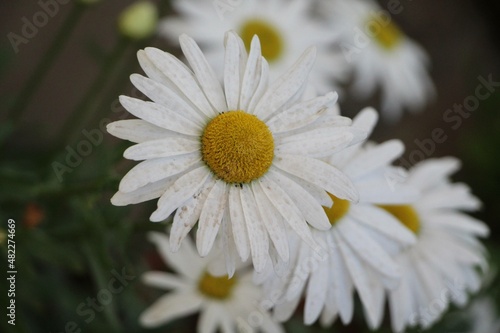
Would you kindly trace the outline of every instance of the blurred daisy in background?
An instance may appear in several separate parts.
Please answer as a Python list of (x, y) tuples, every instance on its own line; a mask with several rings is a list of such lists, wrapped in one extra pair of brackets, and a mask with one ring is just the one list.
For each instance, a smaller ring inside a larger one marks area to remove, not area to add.
[[(395, 167), (390, 164), (404, 152), (403, 144), (398, 140), (393, 140), (380, 144), (358, 144), (331, 156), (328, 161), (348, 175), (359, 192), (360, 200), (358, 204), (330, 195), (334, 205), (330, 208), (323, 207), (333, 227), (327, 231), (313, 230), (313, 235), (320, 246), (312, 248), (296, 237), (290, 263), (284, 272), (262, 274), (256, 278), (258, 282), (264, 281), (266, 295), (276, 294), (274, 313), (277, 320), (286, 321), (294, 312), (305, 290), (304, 323), (310, 325), (320, 317), (321, 325), (328, 326), (339, 316), (344, 324), (348, 324), (352, 319), (354, 310), (354, 290), (358, 293), (361, 299), (369, 326), (374, 329), (380, 325), (384, 313), (385, 289), (395, 288), (399, 284), (400, 274), (398, 266), (391, 257), (415, 241), (414, 235), (399, 223), (396, 218), (377, 206), (381, 204), (399, 204), (411, 202), (417, 198), (417, 192), (410, 187), (402, 186), (393, 189), (385, 176), (390, 173), (401, 171)], [(353, 126), (371, 132), (377, 120), (377, 113), (372, 109), (365, 109), (353, 121)], [(285, 296), (280, 300), (279, 291)]]
[(500, 313), (499, 313), (495, 303), (495, 300), (487, 296), (483, 296), (478, 298), (471, 302), (465, 313), (462, 313), (461, 318), (465, 317), (469, 319), (470, 329), (465, 332), (473, 333), (487, 332), (496, 333), (500, 333)]
[(127, 7), (120, 15), (117, 21), (118, 29), (122, 35), (134, 40), (139, 40), (147, 38), (154, 34), (158, 24), (158, 10), (155, 4), (149, 1), (140, 0)]
[(199, 257), (190, 238), (186, 239), (181, 246), (181, 250), (177, 253), (171, 253), (168, 237), (164, 234), (155, 232), (149, 234), (149, 238), (154, 244), (165, 262), (176, 274), (157, 271), (150, 271), (143, 274), (142, 279), (144, 283), (150, 286), (171, 291), (157, 300), (140, 315), (139, 322), (146, 327), (155, 327), (163, 325), (176, 319), (196, 313), (200, 314), (197, 325), (197, 333), (214, 333), (219, 331), (224, 333), (241, 332), (243, 328), (250, 328), (252, 332), (257, 331), (268, 333), (280, 333), (284, 332), (281, 326), (273, 321), (268, 313), (258, 307), (259, 301), (263, 291), (252, 282), (252, 271), (241, 267), (231, 279), (227, 275), (219, 276), (212, 275), (209, 265), (218, 259), (219, 252), (215, 251), (205, 258)]
[[(125, 175), (111, 201), (116, 205), (127, 205), (158, 198), (158, 208), (150, 217), (151, 221), (158, 222), (167, 219), (175, 210), (170, 243), (173, 251), (177, 251), (182, 241), (198, 221), (196, 242), (200, 256), (207, 256), (220, 229), (225, 238), (226, 253), (237, 252), (242, 260), (246, 261), (250, 254), (256, 271), (260, 271), (266, 266), (270, 242), (282, 260), (288, 261), (289, 251), (284, 226), (288, 225), (313, 247), (314, 242), (307, 223), (322, 230), (331, 228), (327, 216), (320, 206), (332, 203), (324, 190), (344, 200), (357, 201), (358, 194), (348, 177), (335, 167), (318, 159), (330, 155), (364, 139), (367, 134), (351, 126), (351, 120), (337, 115), (324, 115), (336, 102), (337, 94), (331, 93), (304, 101), (300, 100), (307, 84), (307, 77), (315, 58), (315, 48), (307, 49), (293, 67), (268, 88), (268, 69), (266, 60), (262, 57), (259, 39), (255, 35), (248, 56), (242, 39), (232, 32), (226, 35), (224, 89), (197, 44), (187, 35), (180, 36), (180, 44), (191, 69), (170, 54), (154, 48), (138, 51), (139, 62), (149, 78), (137, 74), (130, 77), (133, 84), (154, 102), (148, 102), (124, 96), (119, 99), (126, 110), (141, 119), (116, 121), (107, 126), (111, 135), (137, 143), (125, 151), (124, 157), (134, 160), (144, 160)], [(234, 271), (234, 260), (229, 257), (227, 271), (231, 276)]]
[(173, 5), (179, 16), (165, 18), (159, 25), (159, 34), (175, 42), (180, 34), (185, 33), (191, 36), (200, 44), (211, 64), (219, 68), (223, 66), (221, 60), (223, 54), (220, 48), (220, 36), (230, 29), (240, 34), (248, 51), (254, 34), (259, 36), (262, 46), (262, 54), (269, 63), (271, 80), (273, 81), (294, 63), (297, 57), (307, 48), (313, 45), (318, 48), (318, 55), (317, 64), (311, 72), (309, 81), (322, 93), (333, 90), (338, 91), (337, 82), (345, 81), (348, 73), (346, 63), (342, 54), (333, 50), (332, 46), (337, 38), (337, 33), (323, 25), (312, 15), (312, 8), (313, 2), (309, 0), (278, 0), (272, 1), (262, 0), (227, 1), (183, 0), (174, 0)]
[(388, 11), (384, 10), (375, 2), (371, 0), (319, 0), (321, 12), (330, 23), (330, 28), (340, 34), (339, 41), (340, 47), (345, 58), (352, 68), (353, 74), (353, 94), (362, 98), (366, 98), (374, 94), (380, 86), (382, 116), (392, 121), (398, 120), (404, 108), (413, 112), (423, 108), (435, 94), (435, 89), (428, 72), (429, 59), (425, 51), (417, 44), (405, 35), (394, 22)]
[(485, 224), (461, 212), (462, 211), (475, 211), (481, 207), (480, 201), (470, 193), (469, 187), (462, 183), (451, 183), (449, 176), (459, 169), (460, 163), (456, 158), (432, 159), (419, 163), (410, 170), (406, 184), (419, 189), (422, 195), (417, 201), (409, 205), (394, 205), (382, 206), (417, 236), (417, 243), (397, 256), (396, 260), (401, 267), (402, 279), (398, 288), (390, 292), (389, 301), (393, 331), (402, 333), (406, 326), (420, 325), (426, 329), (440, 318), (451, 302), (461, 306), (466, 304), (469, 292), (476, 292), (481, 286), (481, 277), (476, 268), (486, 269), (485, 249), (476, 237), (487, 237), (490, 231)]

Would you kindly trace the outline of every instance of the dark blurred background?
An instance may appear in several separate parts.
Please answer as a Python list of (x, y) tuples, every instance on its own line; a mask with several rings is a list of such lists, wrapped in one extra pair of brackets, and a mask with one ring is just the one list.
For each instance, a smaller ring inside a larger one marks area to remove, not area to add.
[[(102, 119), (117, 120), (125, 114), (116, 102), (118, 94), (132, 95), (136, 93), (127, 79), (131, 73), (140, 72), (135, 55), (137, 49), (149, 46), (172, 50), (172, 46), (155, 36), (139, 41), (131, 41), (118, 35), (116, 20), (120, 12), (134, 1), (127, 0), (104, 0), (79, 11), (73, 0), (59, 6), (57, 13), (15, 52), (8, 38), (10, 31), (20, 35), (24, 17), (30, 18), (41, 9), (37, 1), (5, 1), (0, 2), (0, 148), (0, 216), (3, 228), (8, 218), (16, 219), (18, 282), (18, 326), (5, 326), (5, 317), (0, 321), (3, 332), (62, 332), (67, 321), (75, 320), (83, 332), (141, 331), (137, 323), (137, 316), (158, 294), (141, 286), (138, 278), (89, 324), (83, 323), (74, 309), (89, 296), (95, 295), (115, 270), (120, 271), (125, 267), (133, 276), (152, 267), (163, 268), (149, 245), (145, 244), (144, 233), (150, 230), (160, 230), (162, 226), (147, 223), (147, 213), (152, 211), (150, 203), (131, 208), (115, 208), (108, 202), (122, 175), (133, 165), (120, 158), (126, 145), (105, 134), (90, 154), (69, 172), (63, 173), (63, 181), (54, 176), (54, 161), (65, 162), (67, 145), (73, 148), (84, 136), (82, 130), (92, 133)], [(493, 261), (500, 264), (499, 227), (497, 222), (500, 215), (500, 94), (496, 89), (456, 130), (442, 119), (446, 111), (475, 93), (480, 76), (500, 83), (500, 2), (492, 0), (400, 1), (406, 9), (394, 18), (401, 28), (428, 51), (432, 64), (431, 74), (437, 88), (437, 98), (424, 110), (415, 114), (406, 113), (398, 124), (380, 122), (372, 139), (379, 141), (400, 137), (407, 146), (406, 161), (414, 150), (421, 150), (414, 140), (430, 139), (434, 128), (442, 128), (447, 138), (426, 157), (458, 156), (463, 162), (463, 169), (453, 178), (468, 184), (485, 205), (475, 216), (487, 222), (493, 233), (486, 242)], [(13, 105), (19, 105), (19, 96), (62, 28), (73, 25), (74, 29), (46, 74), (21, 115), (12, 114)], [(364, 106), (378, 104), (376, 97), (368, 101), (346, 99), (342, 111), (352, 117)], [(321, 332), (318, 327), (302, 328), (298, 320), (289, 324), (291, 332)], [(365, 325), (360, 321), (346, 328), (336, 325), (339, 332), (363, 332)], [(159, 332), (184, 332), (187, 325), (176, 322)], [(172, 12), (168, 1), (157, 0), (161, 17)], [(499, 294), (496, 290), (489, 293), (498, 298)], [(76, 108), (81, 114), (72, 114)]]

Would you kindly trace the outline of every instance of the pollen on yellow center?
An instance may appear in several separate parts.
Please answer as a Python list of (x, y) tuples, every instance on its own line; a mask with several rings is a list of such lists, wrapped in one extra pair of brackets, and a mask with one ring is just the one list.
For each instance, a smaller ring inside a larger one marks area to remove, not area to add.
[(251, 41), (254, 35), (258, 35), (261, 45), (261, 51), (263, 56), (271, 63), (279, 59), (282, 55), (284, 51), (284, 42), (279, 31), (273, 26), (267, 22), (260, 19), (252, 19), (245, 22), (240, 29), (240, 35), (243, 40), (247, 50), (250, 50)]
[(400, 30), (395, 24), (391, 22), (387, 22), (381, 19), (381, 17), (373, 16), (368, 21), (367, 26), (370, 29), (371, 35), (378, 44), (383, 48), (387, 50), (391, 50), (401, 42), (403, 38), (403, 34)]
[(265, 174), (271, 165), (274, 157), (274, 140), (272, 134), (267, 125), (255, 116), (239, 110), (223, 113), (211, 120), (206, 127), (202, 136), (202, 155), (205, 162), (217, 177), (229, 183), (248, 183), (255, 179), (259, 178)]
[(417, 213), (414, 208), (410, 205), (382, 205), (378, 206), (390, 213), (395, 217), (405, 226), (414, 233), (417, 235), (420, 229), (420, 224), (419, 217)]
[(220, 299), (226, 299), (231, 296), (232, 290), (236, 282), (236, 277), (230, 278), (226, 275), (225, 276), (217, 277), (213, 276), (206, 271), (199, 281), (198, 286), (199, 291), (206, 296), (211, 298)]
[(332, 226), (336, 224), (349, 210), (350, 206), (350, 202), (347, 200), (341, 199), (327, 192), (328, 194), (331, 198), (333, 202), (333, 204), (331, 208), (323, 207), (328, 218)]

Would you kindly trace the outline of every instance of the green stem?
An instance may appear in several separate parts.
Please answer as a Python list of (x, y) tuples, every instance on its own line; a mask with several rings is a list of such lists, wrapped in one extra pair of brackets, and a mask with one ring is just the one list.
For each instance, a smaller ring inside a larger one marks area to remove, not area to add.
[(77, 105), (75, 109), (66, 122), (65, 122), (56, 142), (56, 146), (60, 147), (71, 143), (70, 141), (76, 136), (75, 131), (77, 131), (90, 115), (88, 112), (94, 110), (99, 103), (98, 95), (103, 89), (108, 81), (108, 77), (112, 76), (120, 61), (121, 56), (125, 53), (126, 49), (129, 44), (129, 40), (121, 36), (119, 40), (103, 63), (100, 71), (90, 88)]
[(70, 36), (71, 34), (85, 10), (85, 6), (76, 3), (73, 7), (70, 13), (62, 25), (49, 48), (37, 66), (34, 72), (21, 91), (10, 112), (9, 116), (12, 120), (14, 124), (17, 124), (20, 120), (27, 107), (30, 103), (35, 93), (42, 82), (45, 76)]
[[(108, 287), (108, 279), (105, 274), (102, 264), (98, 261), (99, 254), (94, 250), (92, 245), (88, 243), (83, 243), (83, 251), (87, 257), (92, 274), (98, 289), (98, 290), (107, 289)], [(114, 301), (106, 305), (101, 305), (108, 322), (112, 328), (113, 332), (120, 332), (120, 324), (117, 316), (115, 310)]]
[[(117, 100), (119, 94), (122, 93), (129, 83), (129, 78), (131, 73), (129, 69), (134, 67), (137, 62), (137, 58), (135, 57), (128, 57), (125, 62), (121, 67), (116, 76), (113, 78), (113, 82), (110, 82), (108, 89), (102, 93), (102, 97), (99, 104), (94, 107), (94, 110), (103, 110), (100, 113), (94, 112), (92, 118), (90, 118), (88, 124), (94, 126), (102, 119), (107, 115), (113, 102)], [(130, 44), (134, 50), (141, 49), (138, 46), (137, 42)]]

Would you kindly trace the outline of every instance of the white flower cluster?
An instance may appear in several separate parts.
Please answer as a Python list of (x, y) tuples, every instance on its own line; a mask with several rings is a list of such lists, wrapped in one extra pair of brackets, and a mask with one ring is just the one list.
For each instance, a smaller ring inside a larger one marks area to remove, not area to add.
[[(409, 326), (429, 327), (440, 318), (451, 302), (462, 306), (480, 285), (481, 269), (486, 269), (485, 251), (477, 238), (489, 235), (487, 226), (462, 212), (478, 210), (480, 203), (465, 184), (451, 182), (450, 177), (460, 166), (455, 158), (428, 159), (408, 170), (392, 165), (405, 149), (399, 139), (377, 144), (366, 140), (379, 119), (376, 110), (365, 108), (352, 120), (340, 115), (336, 93), (323, 91), (333, 83), (347, 79), (348, 68), (356, 73), (355, 87), (361, 95), (371, 94), (378, 83), (382, 87), (384, 109), (394, 118), (403, 106), (415, 107), (425, 104), (433, 89), (424, 67), (424, 54), (368, 0), (299, 1), (274, 0), (222, 1), (173, 1), (179, 16), (165, 19), (160, 30), (170, 37), (177, 36), (187, 65), (169, 53), (151, 47), (138, 52), (138, 60), (146, 75), (133, 74), (130, 81), (152, 101), (120, 96), (121, 104), (138, 119), (116, 121), (107, 126), (113, 136), (135, 143), (123, 153), (126, 159), (141, 161), (124, 176), (111, 203), (125, 205), (158, 199), (158, 209), (149, 217), (154, 223), (169, 220), (166, 234), (154, 233), (149, 235), (173, 273), (149, 272), (144, 275), (144, 283), (171, 291), (143, 312), (140, 321), (145, 327), (157, 326), (199, 311), (198, 332), (284, 332), (281, 322), (287, 321), (303, 303), (304, 323), (330, 326), (337, 318), (346, 325), (352, 321), (358, 294), (368, 326), (373, 330), (381, 326), (388, 301), (393, 332), (402, 332)], [(365, 35), (372, 40), (343, 54), (342, 48), (358, 33), (357, 26), (377, 23), (380, 31)], [(319, 11), (321, 20), (313, 19)]]

